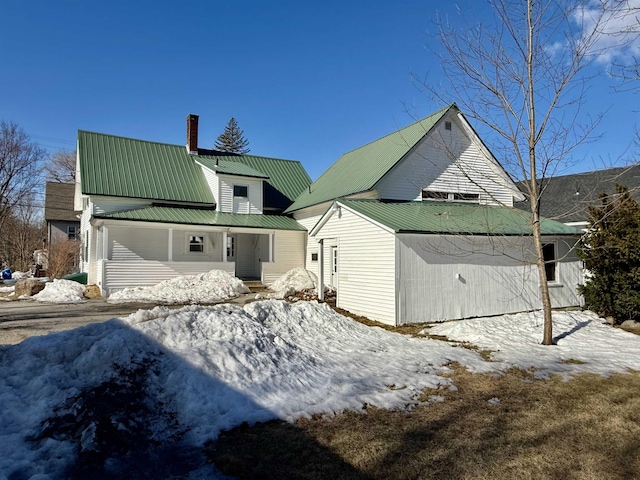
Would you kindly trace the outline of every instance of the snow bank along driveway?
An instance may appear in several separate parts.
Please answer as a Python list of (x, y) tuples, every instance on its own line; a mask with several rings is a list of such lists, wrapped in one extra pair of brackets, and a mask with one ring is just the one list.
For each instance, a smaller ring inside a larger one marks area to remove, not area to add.
[[(506, 317), (437, 325), (431, 331), (495, 350), (495, 362), (485, 362), (478, 353), (451, 343), (423, 338), (412, 338), (359, 324), (334, 312), (325, 305), (303, 302), (294, 305), (273, 300), (245, 305), (188, 306), (173, 311), (164, 306), (138, 312), (126, 317), (42, 337), (29, 338), (19, 345), (0, 347), (0, 478), (25, 478), (46, 473), (52, 478), (62, 478), (85, 458), (109, 458), (104, 464), (110, 475), (142, 473), (160, 479), (190, 471), (212, 479), (201, 457), (184, 453), (196, 451), (225, 428), (276, 418), (291, 419), (314, 414), (363, 409), (366, 404), (395, 409), (414, 406), (424, 388), (456, 388), (444, 375), (452, 360), (475, 372), (494, 372), (514, 366), (538, 366), (545, 374), (587, 371), (599, 362), (607, 367), (599, 373), (640, 369), (639, 361), (630, 354), (640, 348), (640, 337), (605, 326), (591, 313), (556, 314), (556, 334), (560, 336), (558, 347), (533, 348), (540, 342), (541, 322), (536, 316)], [(610, 340), (609, 348), (595, 349), (595, 345)], [(565, 363), (563, 359), (577, 359), (586, 363)]]

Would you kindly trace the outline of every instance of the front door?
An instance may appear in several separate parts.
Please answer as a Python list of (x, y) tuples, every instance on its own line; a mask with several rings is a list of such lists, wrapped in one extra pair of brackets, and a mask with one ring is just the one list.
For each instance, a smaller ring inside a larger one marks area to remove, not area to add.
[(331, 249), (331, 268), (330, 283), (333, 288), (337, 290), (338, 274), (337, 276), (338, 270), (338, 248), (334, 246)]

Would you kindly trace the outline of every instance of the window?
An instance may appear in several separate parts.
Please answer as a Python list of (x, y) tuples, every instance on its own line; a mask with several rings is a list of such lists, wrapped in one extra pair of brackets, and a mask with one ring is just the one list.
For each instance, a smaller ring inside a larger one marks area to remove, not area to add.
[(478, 201), (479, 199), (479, 194), (461, 193), (454, 193), (454, 200), (471, 201)]
[(449, 198), (449, 194), (446, 192), (423, 190), (422, 193), (422, 198), (425, 199), (443, 200), (447, 200)]
[(233, 189), (233, 193), (234, 197), (248, 197), (248, 188), (249, 187), (245, 186), (234, 185)]
[(450, 130), (448, 131), (452, 130), (452, 123), (449, 121), (445, 121), (445, 130)]
[(227, 237), (227, 258), (231, 258), (235, 257), (235, 237)]
[(557, 280), (556, 272), (557, 268), (556, 255), (556, 247), (555, 243), (548, 243), (543, 245), (543, 256), (545, 263), (545, 269), (548, 282), (556, 282)]
[(479, 194), (469, 193), (453, 192), (433, 191), (424, 189), (426, 190), (422, 190), (422, 199), (446, 201), (447, 200), (452, 201), (462, 201), (479, 202)]
[(77, 238), (77, 227), (75, 226), (67, 226), (67, 231), (68, 239), (72, 240), (76, 240)]
[(193, 235), (189, 236), (189, 252), (199, 252), (203, 253), (204, 251), (204, 236), (198, 236)]
[(312, 253), (311, 256), (311, 261), (318, 261), (318, 253)]

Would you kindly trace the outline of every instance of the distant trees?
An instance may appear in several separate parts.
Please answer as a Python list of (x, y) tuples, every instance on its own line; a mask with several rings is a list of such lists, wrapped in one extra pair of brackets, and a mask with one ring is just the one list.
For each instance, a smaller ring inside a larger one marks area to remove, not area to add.
[(42, 188), (42, 165), (46, 157), (46, 152), (29, 138), (22, 129), (12, 122), (0, 121), (0, 232), (4, 232), (5, 224), (18, 207), (33, 205), (33, 196)]
[(239, 128), (237, 122), (233, 116), (226, 125), (223, 133), (219, 135), (214, 144), (214, 149), (224, 152), (240, 154), (244, 154), (249, 153), (250, 149), (248, 148), (249, 142), (244, 136), (243, 130)]
[(46, 165), (45, 169), (48, 181), (51, 181), (61, 183), (75, 183), (76, 163), (76, 151), (71, 151), (61, 150), (54, 153)]
[(631, 195), (626, 187), (616, 185), (616, 191), (614, 195), (601, 194), (602, 205), (598, 207), (590, 207), (589, 229), (577, 253), (583, 261), (588, 274), (584, 285), (579, 287), (580, 292), (584, 297), (588, 307), (601, 315), (614, 317), (618, 324), (626, 320), (640, 320), (640, 205)]

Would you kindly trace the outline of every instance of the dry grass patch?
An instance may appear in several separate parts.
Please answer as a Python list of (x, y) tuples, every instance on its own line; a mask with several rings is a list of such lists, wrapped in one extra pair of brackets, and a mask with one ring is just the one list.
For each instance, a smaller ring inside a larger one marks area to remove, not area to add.
[[(244, 426), (225, 433), (209, 449), (210, 457), (223, 472), (243, 478), (315, 478), (446, 479), (617, 479), (640, 478), (640, 377), (636, 375), (615, 375), (607, 379), (593, 375), (582, 375), (567, 383), (557, 378), (547, 381), (534, 380), (529, 372), (514, 369), (501, 376), (474, 375), (454, 364), (452, 377), (459, 390), (425, 391), (425, 398), (434, 393), (444, 397), (445, 401), (415, 408), (409, 412), (388, 411), (368, 407), (366, 415), (349, 412), (334, 416), (298, 420), (295, 424), (272, 422), (251, 427)], [(500, 403), (489, 403), (497, 397)]]

